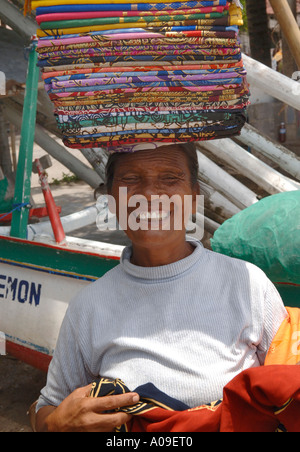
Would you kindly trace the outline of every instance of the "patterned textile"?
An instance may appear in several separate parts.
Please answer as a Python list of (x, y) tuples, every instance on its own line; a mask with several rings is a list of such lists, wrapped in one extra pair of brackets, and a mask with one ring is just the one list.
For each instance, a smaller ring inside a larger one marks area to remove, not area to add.
[[(44, 67), (42, 77), (43, 79), (66, 75), (79, 75), (79, 77), (84, 76), (81, 74), (104, 73), (108, 73), (113, 72), (122, 75), (123, 72), (128, 72), (133, 73), (142, 71), (145, 72), (143, 68), (136, 66), (117, 67), (117, 66), (112, 67), (93, 64), (84, 66), (80, 64), (71, 66), (55, 68), (56, 69)], [(180, 65), (172, 65), (172, 67), (165, 65), (152, 65), (147, 67), (147, 73), (151, 71), (163, 71), (167, 73), (175, 71), (196, 71), (200, 73), (213, 73), (219, 70), (225, 70), (238, 71), (243, 69), (242, 61), (236, 62), (229, 61), (222, 64), (211, 64), (199, 63), (191, 65), (184, 65), (184, 67)]]
[[(134, 10), (137, 4), (141, 7), (141, 10), (149, 5), (147, 0), (140, 0), (133, 4), (130, 3), (126, 0), (113, 1), (90, 0), (81, 0), (80, 4), (81, 6), (88, 5), (96, 5), (103, 8), (111, 8), (112, 5), (116, 5), (118, 9), (132, 8), (132, 6)], [(32, 1), (32, 10), (40, 7), (47, 7), (64, 5), (74, 5), (74, 0), (38, 0), (36, 1)], [(165, 0), (162, 2), (159, 0), (152, 0), (152, 4), (158, 9), (165, 8), (165, 4), (170, 9), (170, 5), (172, 9), (182, 7), (180, 6), (187, 4), (187, 2), (182, 2), (179, 0)], [(190, 2), (192, 7), (196, 7), (197, 4), (201, 4), (201, 6), (211, 6), (224, 5), (227, 3), (226, 0), (217, 0), (213, 1), (207, 0), (209, 1)]]
[[(196, 407), (191, 408), (162, 392), (150, 382), (133, 390), (140, 395), (140, 401), (134, 405), (127, 407), (121, 407), (120, 411), (132, 415), (132, 419), (128, 423), (116, 428), (116, 432), (244, 432), (299, 432), (300, 388), (299, 389), (300, 367), (287, 365), (275, 365), (253, 368), (243, 371), (227, 384), (223, 390), (223, 399)], [(92, 398), (126, 393), (130, 391), (120, 379), (112, 380), (103, 378), (94, 382), (90, 394)]]
[(37, 16), (37, 22), (39, 25), (44, 22), (51, 21), (77, 20), (84, 19), (91, 19), (109, 17), (113, 18), (114, 17), (132, 17), (139, 16), (137, 17), (158, 16), (162, 16), (166, 15), (170, 16), (191, 15), (198, 15), (200, 14), (205, 15), (211, 13), (219, 13), (219, 15), (214, 17), (222, 17), (222, 13), (225, 11), (225, 7), (208, 7), (206, 8), (201, 8), (176, 10), (156, 11), (99, 11), (95, 11), (63, 13), (52, 13), (40, 15)]
[(108, 147), (110, 151), (115, 147), (140, 143), (165, 143), (207, 140), (238, 135), (246, 120), (246, 109), (249, 102), (249, 90), (243, 65), (237, 27), (242, 24), (242, 15), (238, 0), (181, 1), (177, 0), (137, 0), (133, 3), (123, 0), (36, 0), (31, 2), (39, 25), (37, 50), (38, 60), (47, 93), (55, 108), (54, 113), (65, 145), (72, 148)]

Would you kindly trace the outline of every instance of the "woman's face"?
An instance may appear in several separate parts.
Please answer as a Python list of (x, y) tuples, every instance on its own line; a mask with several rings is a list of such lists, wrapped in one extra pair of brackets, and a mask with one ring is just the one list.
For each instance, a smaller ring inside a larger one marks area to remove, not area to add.
[(190, 171), (186, 155), (179, 145), (166, 146), (153, 150), (140, 151), (133, 154), (124, 154), (116, 161), (111, 194), (115, 200), (116, 213), (119, 223), (133, 243), (144, 247), (158, 245), (162, 246), (179, 239), (185, 239), (185, 226), (190, 215), (196, 211), (196, 196), (198, 192), (198, 186), (192, 187)]

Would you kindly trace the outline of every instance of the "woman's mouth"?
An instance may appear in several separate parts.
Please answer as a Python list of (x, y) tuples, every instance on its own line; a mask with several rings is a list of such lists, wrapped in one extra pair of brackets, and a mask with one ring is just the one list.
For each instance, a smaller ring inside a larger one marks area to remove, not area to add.
[(148, 220), (159, 221), (165, 220), (170, 217), (170, 212), (162, 211), (154, 211), (148, 212), (150, 211), (145, 211), (143, 212), (138, 212), (136, 216), (137, 220), (144, 221), (150, 221)]

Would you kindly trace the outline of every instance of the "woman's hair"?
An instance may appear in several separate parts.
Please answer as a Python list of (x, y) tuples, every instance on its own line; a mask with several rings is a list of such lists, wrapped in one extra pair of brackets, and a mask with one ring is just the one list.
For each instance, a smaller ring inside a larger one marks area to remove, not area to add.
[[(183, 143), (179, 144), (174, 144), (174, 146), (180, 147), (186, 156), (188, 165), (190, 172), (192, 188), (196, 185), (198, 180), (198, 169), (199, 169), (197, 156), (196, 147), (194, 143)], [(110, 192), (112, 188), (114, 176), (115, 165), (118, 160), (123, 156), (119, 153), (115, 153), (110, 155), (107, 162), (106, 169), (106, 184), (108, 192)], [(170, 152), (172, 148), (170, 145)]]

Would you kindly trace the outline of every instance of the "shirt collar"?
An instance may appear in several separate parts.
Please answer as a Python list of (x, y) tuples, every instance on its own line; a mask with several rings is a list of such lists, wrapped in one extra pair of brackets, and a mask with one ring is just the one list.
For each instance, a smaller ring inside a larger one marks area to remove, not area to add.
[(195, 248), (192, 254), (183, 259), (164, 266), (152, 267), (143, 267), (132, 264), (130, 260), (132, 253), (132, 247), (126, 247), (123, 251), (120, 263), (123, 270), (132, 277), (147, 281), (148, 282), (156, 282), (167, 279), (177, 277), (189, 270), (197, 263), (204, 252), (204, 248), (201, 242), (193, 240), (186, 238)]

